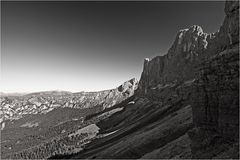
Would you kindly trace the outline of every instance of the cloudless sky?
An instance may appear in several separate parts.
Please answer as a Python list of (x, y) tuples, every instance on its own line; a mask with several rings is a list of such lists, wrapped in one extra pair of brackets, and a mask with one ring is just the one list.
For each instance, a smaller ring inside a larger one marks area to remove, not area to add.
[(139, 81), (143, 66), (143, 59), (147, 57), (151, 58), (158, 55), (166, 54), (174, 40), (178, 30), (190, 27), (195, 24), (202, 26), (203, 30), (208, 33), (215, 32), (220, 28), (224, 18), (224, 1), (180, 2), (168, 2), (160, 1), (158, 2), (1, 2), (1, 91), (6, 92), (28, 92), (48, 90), (87, 91), (94, 91), (113, 88), (130, 79), (136, 77)]

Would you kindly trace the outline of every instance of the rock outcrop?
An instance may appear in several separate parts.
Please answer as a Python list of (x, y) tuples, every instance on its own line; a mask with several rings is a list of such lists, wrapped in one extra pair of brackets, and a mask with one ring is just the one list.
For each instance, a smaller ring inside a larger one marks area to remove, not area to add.
[(239, 6), (238, 1), (227, 1), (225, 9), (226, 16), (224, 20), (223, 24), (218, 32), (210, 34), (204, 33), (202, 28), (200, 26), (194, 25), (187, 29), (180, 30), (177, 35), (173, 44), (169, 49), (167, 54), (163, 56), (159, 56), (155, 57), (150, 61), (147, 57), (144, 61), (144, 65), (142, 74), (139, 82), (138, 93), (141, 95), (147, 95), (147, 93), (151, 92), (151, 88), (159, 84), (165, 84), (175, 82), (183, 81), (193, 79), (197, 71), (195, 68), (203, 59), (207, 59), (212, 56), (219, 53), (225, 49), (229, 46), (239, 43), (238, 38), (239, 40)]
[(74, 98), (81, 101), (79, 103), (75, 105), (75, 108), (83, 107), (88, 108), (93, 107), (99, 105), (103, 107), (103, 109), (105, 109), (117, 104), (126, 99), (134, 94), (138, 86), (138, 82), (136, 78), (134, 78), (125, 82), (116, 88), (114, 89), (96, 92), (83, 92), (73, 94), (78, 97)]
[(202, 63), (199, 67), (198, 77), (194, 84), (194, 93), (195, 95), (193, 101), (194, 116), (194, 120), (195, 124), (199, 127), (205, 127), (211, 130), (218, 130), (218, 132), (230, 138), (238, 138), (238, 126), (239, 116), (238, 118), (239, 104), (238, 94), (239, 88), (239, 51), (238, 46), (233, 47), (235, 48), (225, 50), (218, 55), (219, 56), (214, 57), (209, 60)]
[(209, 34), (204, 33), (201, 27), (196, 25), (192, 25), (189, 29), (184, 29), (179, 31), (173, 44), (166, 55), (156, 57), (151, 60), (147, 59), (144, 60), (144, 65), (143, 70), (139, 84), (138, 93), (142, 95), (146, 95), (151, 92), (151, 88), (159, 84), (164, 84), (180, 82), (186, 81), (194, 78), (195, 69), (194, 66), (199, 63), (199, 62), (203, 56), (204, 51), (208, 48), (208, 41), (214, 37)]
[[(192, 150), (193, 158), (207, 158), (215, 156), (217, 152), (222, 152), (229, 148), (230, 143), (238, 143), (239, 133), (239, 46), (237, 45), (232, 48), (225, 50), (218, 55), (204, 62), (199, 66), (199, 70), (198, 74), (197, 79), (194, 84), (193, 93), (192, 103), (193, 113), (193, 121), (195, 128), (189, 132), (189, 134), (192, 140)], [(228, 147), (222, 148), (217, 148), (224, 145), (228, 144)], [(235, 157), (221, 157), (224, 158), (237, 158)], [(206, 148), (210, 151), (206, 153)], [(209, 152), (214, 149), (214, 152)]]
[[(192, 140), (192, 152), (193, 158), (239, 158), (239, 152), (235, 151), (230, 154), (228, 150), (239, 150), (239, 146), (234, 144), (239, 144), (239, 25), (238, 27), (239, 19), (239, 1), (227, 1), (225, 7), (226, 16), (222, 26), (217, 34), (216, 38), (212, 39), (212, 46), (207, 52), (211, 57), (203, 61), (198, 67), (198, 71), (196, 75), (196, 80), (194, 84), (192, 104), (193, 108), (193, 120), (195, 128), (190, 131), (189, 134)], [(205, 151), (209, 149), (209, 153)]]
[(228, 46), (240, 43), (239, 42), (239, 1), (226, 1), (225, 7), (224, 11), (225, 11), (226, 16), (224, 20), (223, 24), (220, 28), (219, 32), (216, 37), (216, 40), (212, 40), (216, 43), (213, 43), (217, 46), (221, 46), (221, 48), (226, 48), (224, 47)]
[[(168, 103), (169, 100), (178, 98), (187, 100), (187, 98), (192, 101), (194, 128), (189, 133), (192, 143), (192, 158), (213, 158), (221, 153), (227, 158), (235, 158), (239, 155), (229, 155), (225, 154), (232, 144), (238, 143), (239, 131), (239, 1), (226, 1), (224, 10), (226, 15), (223, 24), (218, 32), (211, 34), (204, 33), (201, 27), (195, 25), (187, 29), (179, 31), (173, 44), (166, 55), (156, 57), (151, 60), (147, 59), (144, 60), (144, 65), (137, 93), (142, 97), (147, 97), (153, 100), (157, 100), (163, 103)], [(233, 150), (237, 150), (238, 145), (234, 145)], [(183, 87), (183, 84), (189, 84), (189, 87)], [(205, 152), (207, 147), (210, 152)], [(172, 90), (166, 90), (169, 86)], [(183, 97), (179, 95), (183, 92)]]

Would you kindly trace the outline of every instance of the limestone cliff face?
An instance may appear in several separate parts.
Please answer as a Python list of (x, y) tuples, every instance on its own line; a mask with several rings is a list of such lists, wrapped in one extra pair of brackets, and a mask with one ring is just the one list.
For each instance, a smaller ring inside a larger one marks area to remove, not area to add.
[(224, 50), (228, 47), (239, 43), (239, 2), (235, 0), (236, 1), (226, 1), (224, 10), (225, 12), (225, 16), (224, 21), (218, 32), (217, 32), (213, 34), (212, 35), (211, 39), (208, 40), (208, 47), (205, 53), (207, 58), (210, 56), (217, 54)]
[(184, 29), (179, 31), (173, 44), (166, 55), (156, 57), (151, 60), (147, 59), (144, 60), (144, 66), (143, 70), (139, 84), (138, 93), (144, 95), (151, 92), (151, 88), (159, 84), (166, 84), (176, 82), (180, 82), (194, 78), (194, 71), (195, 71), (194, 67), (200, 60), (203, 56), (204, 51), (207, 49), (208, 44), (208, 40), (212, 39), (214, 36), (204, 33), (201, 27), (196, 25), (192, 25), (189, 29)]
[(238, 18), (239, 10), (239, 5), (238, 1), (227, 1), (225, 7), (225, 12), (226, 16), (223, 23), (218, 32), (210, 34), (204, 33), (202, 28), (200, 26), (194, 25), (187, 29), (180, 30), (177, 34), (175, 40), (173, 44), (168, 51), (167, 55), (156, 57), (150, 60), (147, 57), (144, 61), (144, 65), (142, 74), (140, 79), (137, 93), (140, 95), (147, 95), (147, 93), (151, 92), (151, 88), (159, 84), (166, 84), (176, 82), (189, 80), (194, 78), (197, 71), (195, 68), (203, 59), (207, 59), (212, 56), (219, 53), (228, 47), (234, 45), (238, 43), (239, 33), (239, 16)]
[[(218, 32), (211, 34), (204, 33), (201, 27), (195, 25), (187, 29), (179, 31), (173, 44), (166, 55), (156, 57), (151, 60), (147, 59), (144, 60), (144, 65), (137, 93), (141, 96), (147, 97), (153, 99), (155, 96), (157, 100), (162, 101), (160, 97), (164, 94), (162, 89), (166, 86), (176, 86), (190, 81), (193, 82), (184, 92), (190, 92), (191, 97), (189, 98), (192, 102), (194, 128), (189, 133), (191, 140), (192, 154), (193, 158), (234, 158), (239, 157), (239, 155), (227, 157), (224, 155), (231, 155), (232, 150), (238, 150), (238, 145), (231, 144), (238, 144), (239, 134), (239, 1), (226, 1), (225, 6), (225, 16), (224, 21)], [(173, 90), (166, 96), (171, 97), (179, 95), (177, 89)], [(207, 148), (210, 152), (205, 152)]]
[[(217, 46), (221, 46), (222, 49), (218, 48), (215, 48), (215, 54), (209, 58), (204, 60), (198, 67), (198, 71), (196, 75), (196, 79), (194, 89), (193, 91), (195, 95), (194, 100), (193, 98), (194, 120), (196, 126), (204, 126), (208, 128), (208, 126), (214, 126), (214, 128), (209, 127), (216, 130), (225, 136), (229, 136), (232, 138), (238, 136), (238, 128), (239, 92), (239, 28), (238, 24), (239, 20), (238, 13), (239, 15), (239, 5), (238, 1), (227, 1), (225, 6), (225, 10), (226, 16), (223, 24), (219, 32), (216, 37), (211, 41)], [(221, 43), (225, 40), (223, 44)]]
[[(225, 7), (224, 11), (225, 11), (226, 16), (224, 20), (223, 24), (220, 29), (218, 37), (220, 37), (224, 40), (225, 40), (223, 45), (231, 45), (239, 43), (239, 1), (226, 1)], [(218, 42), (218, 43), (222, 45), (222, 44)]]
[(166, 57), (164, 56), (159, 56), (154, 58), (150, 61), (147, 57), (144, 61), (144, 66), (140, 81), (139, 82), (138, 89), (139, 93), (147, 95), (145, 94), (147, 94), (150, 87), (154, 86), (161, 81), (163, 74), (164, 67), (164, 63), (166, 59)]
[(193, 115), (195, 126), (203, 128), (207, 130), (215, 131), (225, 137), (234, 138), (238, 138), (239, 112), (239, 53), (238, 44), (232, 48), (225, 50), (218, 55), (211, 58), (200, 65), (198, 74), (197, 79), (194, 84), (194, 89), (193, 108)]
[[(240, 155), (225, 156), (229, 154), (227, 150), (238, 150), (239, 132), (239, 28), (238, 24), (239, 20), (239, 5), (238, 1), (227, 1), (225, 7), (226, 16), (223, 24), (220, 30), (212, 41), (212, 46), (206, 52), (206, 54), (213, 55), (205, 60), (198, 66), (198, 70), (192, 93), (193, 93), (192, 101), (193, 117), (193, 122), (195, 127), (189, 134), (192, 140), (192, 150), (193, 158), (236, 158)], [(215, 157), (217, 153), (213, 153), (221, 151), (223, 153)], [(206, 149), (214, 151), (206, 153)], [(229, 149), (229, 143), (232, 146)]]
[[(199, 71), (197, 77), (197, 79), (194, 84), (192, 92), (193, 93), (192, 102), (193, 117), (194, 129), (189, 132), (192, 142), (192, 152), (193, 158), (238, 158), (240, 155), (229, 155), (227, 150), (239, 150), (238, 141), (239, 143), (239, 45), (235, 45), (221, 52), (217, 55), (202, 63), (199, 67)], [(223, 155), (218, 155), (218, 157), (213, 157), (217, 154), (214, 152), (223, 152)], [(205, 153), (206, 149), (212, 152)]]

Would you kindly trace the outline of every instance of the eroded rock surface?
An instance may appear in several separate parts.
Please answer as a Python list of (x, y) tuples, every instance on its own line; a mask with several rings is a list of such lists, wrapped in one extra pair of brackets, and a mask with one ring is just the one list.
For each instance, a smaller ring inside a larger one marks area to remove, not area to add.
[(199, 63), (199, 62), (203, 56), (204, 52), (208, 46), (208, 41), (214, 37), (209, 34), (204, 33), (202, 27), (194, 25), (189, 28), (181, 30), (177, 33), (176, 39), (166, 55), (162, 56), (155, 57), (151, 60), (147, 59), (144, 60), (144, 65), (143, 70), (139, 84), (138, 93), (144, 95), (148, 94), (151, 90), (151, 88), (159, 84), (164, 84), (180, 82), (186, 81), (194, 78), (195, 69), (194, 66)]
[[(227, 1), (225, 7), (226, 16), (223, 24), (217, 36), (212, 41), (212, 47), (205, 52), (212, 56), (203, 61), (198, 67), (198, 71), (196, 77), (193, 90), (193, 120), (195, 128), (190, 131), (189, 134), (192, 140), (192, 150), (193, 158), (211, 158), (215, 157), (222, 158), (239, 158), (238, 145), (233, 145), (239, 143), (239, 28), (238, 24), (239, 20), (239, 1)], [(206, 150), (210, 150), (207, 153)]]

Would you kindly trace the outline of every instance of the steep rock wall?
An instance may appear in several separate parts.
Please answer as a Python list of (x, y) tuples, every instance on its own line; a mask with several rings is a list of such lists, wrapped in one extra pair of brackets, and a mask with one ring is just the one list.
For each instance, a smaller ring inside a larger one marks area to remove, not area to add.
[(177, 34), (175, 40), (173, 44), (168, 51), (167, 55), (161, 56), (157, 56), (150, 60), (147, 57), (144, 61), (143, 71), (141, 75), (137, 92), (139, 95), (146, 96), (151, 92), (151, 88), (159, 84), (166, 84), (175, 82), (180, 82), (192, 79), (194, 78), (197, 71), (195, 67), (199, 65), (203, 60), (211, 57), (216, 54), (217, 54), (231, 46), (239, 43), (238, 39), (239, 39), (239, 1), (226, 1), (225, 8), (225, 12), (226, 16), (224, 20), (223, 24), (220, 28), (216, 33), (208, 34), (203, 32), (203, 30), (200, 26), (194, 25), (187, 29), (180, 30)]
[(203, 62), (200, 66), (197, 79), (194, 84), (193, 112), (193, 119), (196, 126), (209, 130), (218, 132), (218, 133), (230, 138), (238, 138), (239, 112), (239, 53), (238, 44), (234, 48), (226, 50), (219, 55), (214, 57), (207, 61)]
[(151, 88), (159, 84), (166, 84), (186, 81), (194, 78), (195, 69), (194, 66), (199, 63), (203, 56), (204, 51), (207, 49), (208, 43), (207, 39), (214, 38), (211, 35), (204, 33), (201, 27), (196, 25), (192, 25), (189, 29), (184, 29), (179, 31), (173, 44), (166, 55), (162, 56), (157, 56), (151, 60), (147, 59), (144, 60), (144, 65), (142, 74), (140, 80), (137, 93), (140, 95), (148, 95), (148, 93), (151, 93)]
[[(206, 51), (212, 56), (206, 59), (198, 66), (198, 70), (192, 93), (193, 93), (192, 103), (193, 113), (193, 121), (195, 128), (189, 132), (189, 134), (192, 140), (192, 152), (193, 158), (214, 158), (214, 156), (221, 154), (216, 158), (239, 158), (239, 145), (232, 145), (239, 143), (239, 24), (239, 1), (227, 1), (225, 5), (225, 10), (226, 16), (223, 24), (217, 36), (212, 41), (213, 46)], [(229, 150), (236, 150), (235, 154), (228, 152), (229, 148), (233, 148)], [(209, 153), (205, 151), (209, 149)]]
[[(204, 33), (201, 27), (195, 25), (187, 29), (179, 31), (173, 44), (166, 55), (156, 57), (151, 60), (147, 59), (144, 60), (144, 65), (137, 93), (140, 96), (146, 97), (153, 100), (163, 101), (162, 96), (166, 100), (174, 96), (179, 94), (177, 89), (179, 85), (190, 82), (193, 83), (183, 91), (185, 96), (191, 95), (187, 98), (192, 101), (194, 129), (189, 132), (192, 142), (192, 152), (193, 158), (213, 158), (221, 153), (225, 153), (227, 149), (231, 148), (232, 144), (238, 143), (239, 131), (239, 1), (225, 1), (225, 17), (223, 23), (218, 32), (211, 34)], [(162, 89), (170, 86), (177, 86), (166, 94)], [(238, 145), (234, 145), (234, 150), (238, 150)], [(217, 157), (220, 158), (235, 158), (230, 155), (230, 157)], [(185, 92), (191, 92), (188, 94)]]

